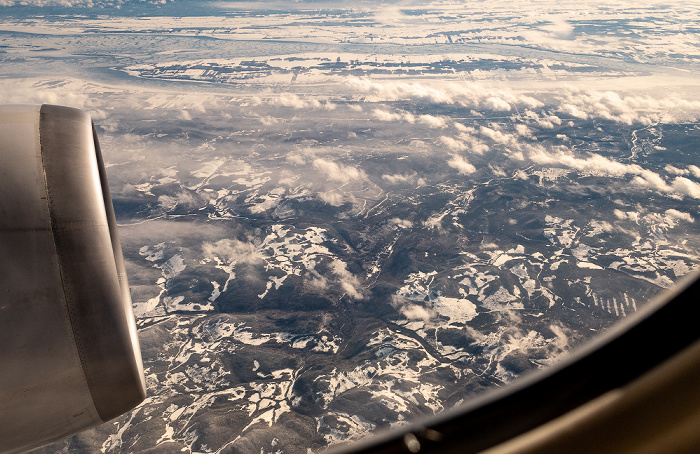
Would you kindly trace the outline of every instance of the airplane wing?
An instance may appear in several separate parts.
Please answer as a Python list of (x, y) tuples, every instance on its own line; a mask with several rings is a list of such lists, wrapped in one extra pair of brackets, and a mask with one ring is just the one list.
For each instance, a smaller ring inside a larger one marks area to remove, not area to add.
[(120, 242), (100, 150), (90, 116), (72, 108), (44, 105), (40, 106), (0, 106), (0, 451), (19, 452), (38, 447), (113, 418), (135, 407), (146, 396), (143, 369)]

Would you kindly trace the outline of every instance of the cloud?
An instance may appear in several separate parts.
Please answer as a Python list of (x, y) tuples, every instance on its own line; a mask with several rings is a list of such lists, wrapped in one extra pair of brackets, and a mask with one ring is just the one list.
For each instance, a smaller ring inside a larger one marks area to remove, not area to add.
[(387, 121), (385, 122), (394, 121), (398, 121), (402, 119), (402, 115), (379, 109), (375, 109), (372, 113), (373, 117), (380, 121)]
[(508, 133), (504, 133), (500, 131), (483, 126), (480, 129), (480, 133), (484, 136), (488, 137), (495, 142), (505, 145), (513, 144), (517, 144), (517, 138)]
[[(79, 7), (89, 8), (96, 7), (106, 7), (110, 6), (115, 7), (119, 7), (125, 3), (127, 3), (127, 0), (50, 0), (0, 0), (0, 6), (38, 6), (42, 7), (46, 6), (59, 7), (68, 7), (72, 8)], [(165, 4), (169, 1), (175, 1), (173, 0), (139, 0), (140, 3), (159, 4)]]
[(469, 151), (476, 154), (481, 155), (489, 151), (490, 147), (479, 139), (476, 138), (467, 133), (460, 133), (458, 137), (459, 140), (467, 144)]
[(75, 7), (92, 7), (96, 5), (110, 5), (114, 2), (95, 1), (89, 0), (0, 0), (0, 6), (52, 6)]
[(185, 207), (191, 209), (201, 207), (201, 201), (190, 192), (181, 191), (173, 196), (169, 195), (161, 195), (158, 197), (158, 201), (161, 207), (165, 210), (170, 211), (179, 206)]
[(446, 122), (444, 118), (426, 114), (418, 116), (418, 121), (422, 124), (434, 129), (442, 128), (446, 128)]
[(477, 132), (474, 128), (465, 126), (458, 123), (454, 124), (462, 126), (456, 129), (463, 131), (458, 134), (457, 138), (453, 138), (448, 136), (442, 136), (439, 138), (440, 142), (450, 150), (456, 152), (468, 150), (473, 153), (480, 155), (484, 154), (490, 150), (489, 146), (480, 140), (470, 135)]
[(467, 150), (467, 145), (464, 143), (453, 138), (446, 136), (441, 136), (439, 140), (449, 149), (454, 152)]
[(207, 96), (202, 96), (201, 94), (189, 93), (175, 95), (168, 93), (156, 93), (143, 100), (139, 100), (135, 95), (127, 101), (130, 105), (134, 105), (138, 104), (140, 108), (149, 110), (154, 109), (164, 109), (170, 111), (181, 111), (185, 115), (190, 116), (190, 112), (194, 112), (198, 114), (205, 114), (208, 107), (220, 109), (224, 107), (223, 103), (215, 98)]
[(639, 213), (635, 211), (631, 211), (625, 212), (618, 209), (615, 209), (613, 212), (616, 217), (621, 220), (630, 220), (636, 223), (639, 223), (639, 218), (640, 214)]
[(179, 242), (185, 239), (195, 237), (200, 238), (204, 240), (220, 238), (228, 233), (226, 229), (220, 225), (207, 223), (176, 221), (158, 219), (156, 220), (130, 225), (119, 225), (119, 234), (122, 239), (137, 244), (156, 244), (164, 241), (173, 242)]
[(455, 154), (453, 155), (451, 160), (447, 161), (449, 166), (456, 169), (460, 174), (467, 175), (475, 172), (476, 168), (464, 158), (460, 156)]
[(333, 206), (338, 207), (342, 206), (345, 202), (345, 196), (337, 191), (328, 191), (326, 192), (321, 192), (317, 195), (320, 200), (327, 204)]
[(676, 177), (670, 185), (659, 175), (652, 171), (644, 168), (637, 164), (624, 164), (596, 154), (590, 154), (586, 157), (577, 157), (561, 147), (556, 151), (550, 153), (540, 146), (529, 146), (529, 159), (538, 164), (563, 166), (584, 172), (588, 172), (597, 175), (603, 175), (616, 177), (633, 176), (632, 183), (638, 186), (645, 187), (664, 193), (683, 196), (687, 196), (700, 199), (700, 185), (684, 177)]
[(483, 106), (491, 110), (500, 111), (510, 111), (512, 108), (510, 104), (504, 100), (498, 97), (492, 96), (488, 98), (483, 102)]
[(433, 314), (425, 308), (421, 306), (414, 304), (407, 304), (399, 309), (400, 313), (408, 320), (416, 320), (429, 321), (433, 316)]
[(302, 165), (306, 163), (305, 157), (301, 155), (303, 154), (293, 152), (286, 155), (286, 161), (292, 164)]
[(414, 303), (408, 299), (402, 296), (394, 294), (391, 300), (391, 305), (401, 313), (407, 320), (416, 320), (429, 321), (436, 315), (435, 312)]
[(499, 177), (507, 177), (507, 175), (505, 171), (499, 167), (498, 166), (494, 166), (490, 164), (489, 167), (493, 173), (495, 175)]
[(216, 259), (228, 264), (261, 264), (263, 261), (263, 257), (259, 249), (255, 244), (235, 239), (223, 239), (213, 243), (207, 242), (203, 243), (202, 248), (205, 257), (212, 259)]
[(322, 292), (326, 290), (328, 286), (328, 280), (313, 269), (310, 269), (309, 272), (311, 278), (306, 280), (305, 285), (310, 289), (318, 292)]
[(280, 121), (271, 116), (267, 115), (268, 116), (262, 116), (258, 117), (258, 120), (265, 126), (270, 126), (279, 122)]
[(0, 104), (17, 104), (21, 103), (38, 104), (49, 104), (60, 105), (88, 110), (96, 106), (89, 93), (95, 91), (96, 86), (77, 79), (66, 79), (62, 80), (5, 80), (0, 86)]
[(690, 214), (673, 209), (669, 209), (664, 213), (668, 216), (675, 219), (682, 220), (692, 223), (694, 223), (694, 219)]
[(342, 183), (347, 183), (353, 180), (360, 179), (365, 179), (366, 175), (363, 171), (351, 166), (346, 166), (320, 158), (318, 158), (313, 161), (313, 167), (324, 175), (330, 180)]
[(461, 123), (456, 122), (452, 124), (458, 131), (463, 132), (469, 132), (474, 133), (475, 131), (476, 130), (472, 127), (468, 127)]
[(564, 91), (558, 97), (559, 103), (558, 110), (563, 113), (580, 119), (601, 118), (629, 125), (634, 123), (651, 124), (662, 120), (667, 121), (673, 121), (677, 118), (696, 118), (700, 112), (700, 101), (688, 101), (674, 96), (654, 98), (648, 96), (634, 95), (626, 95), (611, 91), (587, 91), (570, 89)]
[(672, 186), (674, 191), (681, 194), (689, 196), (693, 198), (700, 199), (700, 184), (694, 182), (684, 177), (679, 176), (674, 179)]
[(398, 218), (393, 218), (389, 220), (389, 224), (395, 227), (405, 229), (409, 229), (413, 227), (413, 223), (411, 221)]
[(515, 127), (516, 131), (519, 135), (524, 137), (531, 138), (533, 137), (533, 133), (531, 129), (527, 126), (523, 124), (517, 124)]
[(315, 108), (316, 109), (323, 107), (330, 111), (336, 107), (327, 101), (324, 105), (319, 101), (315, 99), (301, 99), (298, 95), (290, 93), (283, 93), (273, 102), (276, 104), (285, 107), (291, 107), (295, 109)]
[(666, 172), (677, 175), (684, 175), (686, 176), (691, 175), (696, 178), (700, 178), (700, 168), (694, 165), (690, 165), (687, 169), (681, 169), (671, 165), (667, 165), (663, 168)]
[(542, 29), (550, 33), (554, 37), (561, 39), (568, 39), (572, 37), (574, 29), (572, 25), (565, 21), (557, 18), (551, 20), (551, 25), (544, 26)]
[(333, 272), (339, 279), (340, 286), (348, 295), (350, 297), (354, 299), (364, 299), (363, 289), (359, 281), (347, 268), (346, 263), (338, 259), (335, 259), (331, 262), (330, 267)]
[(380, 109), (375, 109), (372, 114), (377, 120), (382, 121), (404, 121), (408, 123), (413, 124), (417, 121), (413, 114), (409, 112), (405, 112), (395, 113), (388, 111)]
[(417, 182), (423, 181), (422, 178), (418, 178), (415, 172), (411, 174), (386, 174), (382, 175), (382, 179), (386, 181), (391, 184), (413, 184)]
[(367, 78), (360, 78), (351, 76), (346, 79), (348, 86), (356, 91), (373, 95), (387, 101), (394, 101), (406, 99), (423, 99), (438, 103), (443, 103), (452, 104), (454, 101), (446, 91), (415, 83), (387, 82), (377, 82)]
[(497, 111), (511, 111), (515, 105), (524, 108), (534, 108), (544, 106), (542, 102), (530, 96), (519, 94), (509, 89), (496, 89), (472, 82), (453, 83), (446, 87), (435, 88), (421, 83), (380, 82), (364, 77), (349, 76), (343, 82), (353, 91), (367, 95), (366, 101), (377, 102), (382, 102), (408, 100), (419, 100), (439, 104), (456, 104), (475, 109), (481, 109)]
[[(555, 124), (559, 126), (562, 122), (560, 118), (555, 115), (548, 114), (543, 112), (542, 116), (530, 110), (525, 110), (522, 115), (527, 122), (535, 124), (541, 128), (548, 129), (553, 129)], [(589, 116), (584, 113), (576, 111), (576, 113), (569, 113), (578, 118), (586, 118)]]

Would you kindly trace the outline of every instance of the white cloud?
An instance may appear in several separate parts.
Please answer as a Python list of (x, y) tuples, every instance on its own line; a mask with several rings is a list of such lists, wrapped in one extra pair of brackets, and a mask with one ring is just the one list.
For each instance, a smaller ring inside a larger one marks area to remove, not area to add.
[(467, 146), (466, 144), (451, 137), (445, 136), (441, 136), (440, 141), (449, 149), (454, 152), (466, 150)]
[(401, 120), (402, 116), (398, 113), (394, 113), (379, 109), (375, 109), (372, 114), (377, 120), (382, 121), (396, 121)]
[(673, 209), (668, 209), (665, 213), (669, 216), (675, 219), (682, 220), (692, 223), (694, 222), (694, 219), (690, 214)]
[(436, 316), (435, 312), (424, 307), (416, 304), (404, 297), (396, 294), (392, 296), (391, 305), (395, 308), (408, 320), (416, 320), (429, 321)]
[(613, 214), (619, 219), (623, 220), (627, 219), (627, 213), (624, 212), (618, 209), (614, 209)]
[(309, 269), (309, 273), (311, 276), (305, 283), (306, 286), (312, 290), (315, 291), (321, 292), (327, 289), (328, 285), (328, 280), (313, 269)]
[(351, 166), (347, 166), (320, 158), (318, 158), (313, 161), (313, 167), (324, 174), (329, 180), (343, 183), (347, 183), (358, 178), (367, 178), (363, 171)]
[(672, 186), (674, 191), (681, 194), (689, 196), (693, 198), (700, 199), (700, 184), (692, 181), (684, 177), (679, 176), (674, 179)]
[(366, 101), (383, 102), (405, 100), (421, 100), (439, 104), (457, 104), (474, 109), (482, 109), (498, 111), (510, 111), (515, 106), (520, 106), (524, 108), (534, 108), (543, 106), (542, 102), (528, 95), (522, 95), (506, 88), (493, 88), (477, 83), (471, 82), (453, 83), (448, 86), (432, 87), (426, 84), (416, 83), (388, 82), (380, 82), (366, 78), (361, 78), (350, 76), (345, 79), (345, 84), (352, 90), (367, 95)]
[(88, 0), (0, 0), (0, 6), (15, 6), (19, 5), (26, 6), (52, 6), (75, 7), (92, 7), (96, 5), (110, 5), (115, 2), (96, 1)]
[(340, 284), (342, 288), (348, 295), (350, 297), (354, 299), (363, 299), (364, 297), (362, 286), (356, 276), (353, 275), (347, 268), (346, 263), (338, 259), (335, 259), (331, 262), (330, 267), (333, 272), (339, 279)]
[(411, 124), (415, 123), (416, 120), (414, 115), (409, 112), (404, 112), (396, 113), (381, 109), (377, 108), (372, 113), (375, 118), (380, 121), (387, 121), (385, 122), (394, 121), (405, 121)]
[(376, 82), (368, 78), (360, 78), (351, 76), (346, 79), (346, 83), (353, 89), (360, 92), (374, 95), (385, 101), (394, 101), (406, 99), (425, 99), (437, 103), (445, 103), (452, 104), (454, 101), (446, 91), (429, 87), (416, 83), (386, 82)]
[(700, 168), (694, 165), (690, 165), (687, 169), (683, 169), (670, 165), (666, 165), (664, 168), (665, 171), (672, 174), (679, 175), (689, 176), (690, 174), (696, 178), (700, 178)]
[(640, 173), (642, 169), (637, 165), (631, 165), (619, 163), (611, 160), (600, 155), (592, 154), (585, 158), (579, 158), (561, 148), (554, 152), (548, 152), (543, 146), (531, 146), (528, 157), (533, 161), (539, 164), (553, 164), (571, 168), (582, 171), (597, 172), (595, 173), (617, 176), (621, 176), (632, 173), (636, 174)]
[(544, 26), (542, 29), (549, 32), (553, 37), (560, 39), (568, 39), (573, 35), (574, 27), (570, 24), (564, 20), (555, 17), (552, 21), (551, 25)]
[(524, 171), (522, 169), (518, 169), (514, 174), (513, 176), (518, 179), (523, 180), (527, 180), (529, 179), (529, 175)]
[(511, 144), (517, 144), (517, 138), (508, 133), (504, 133), (500, 131), (486, 127), (482, 126), (480, 129), (480, 133), (484, 136), (488, 137), (495, 142), (506, 145)]
[(414, 304), (407, 304), (399, 309), (401, 314), (408, 320), (416, 320), (429, 321), (433, 317), (433, 313), (432, 313), (425, 308), (421, 306)]
[(623, 220), (630, 220), (636, 223), (638, 223), (640, 214), (638, 212), (634, 211), (629, 211), (625, 212), (621, 210), (617, 209), (616, 208), (613, 212), (613, 213), (618, 219)]
[(471, 132), (473, 133), (475, 131), (474, 128), (465, 126), (465, 125), (461, 123), (456, 122), (452, 124), (458, 131), (463, 132)]
[(453, 168), (454, 168), (461, 174), (467, 175), (475, 172), (476, 168), (464, 158), (458, 155), (453, 155), (452, 159), (448, 161), (448, 165)]
[(507, 177), (507, 175), (505, 171), (499, 167), (497, 166), (489, 165), (490, 170), (491, 169), (495, 176), (502, 177)]
[(516, 131), (519, 135), (524, 137), (531, 138), (533, 137), (533, 133), (531, 129), (527, 126), (523, 124), (517, 124), (515, 127)]
[(271, 116), (267, 115), (268, 116), (264, 116), (258, 117), (259, 121), (265, 126), (270, 126), (279, 122), (277, 119)]
[(73, 79), (67, 79), (59, 81), (43, 80), (5, 80), (0, 86), (0, 104), (17, 104), (21, 103), (38, 104), (53, 104), (89, 110), (96, 104), (89, 94), (97, 88), (81, 80)]
[(589, 235), (597, 235), (602, 232), (608, 233), (613, 231), (614, 229), (612, 225), (606, 221), (600, 221), (593, 219), (588, 226), (590, 229)]
[(389, 220), (389, 224), (393, 226), (398, 228), (409, 229), (413, 227), (413, 223), (411, 221), (398, 218), (393, 218)]
[(212, 259), (217, 259), (228, 264), (259, 264), (263, 262), (263, 257), (258, 248), (255, 244), (235, 239), (223, 239), (213, 243), (205, 242), (202, 247), (205, 257)]
[(620, 177), (629, 175), (633, 176), (632, 183), (636, 185), (656, 190), (663, 193), (688, 196), (694, 198), (700, 198), (700, 185), (684, 177), (676, 177), (670, 186), (661, 176), (650, 170), (646, 169), (637, 164), (624, 164), (596, 154), (590, 154), (585, 158), (577, 157), (561, 148), (554, 152), (549, 152), (540, 146), (529, 146), (529, 151), (528, 157), (534, 162), (540, 164), (562, 166), (585, 172), (589, 172), (593, 174)]
[(306, 159), (301, 155), (303, 154), (291, 152), (293, 153), (289, 153), (286, 157), (286, 161), (292, 164), (302, 165), (306, 163)]
[[(526, 121), (531, 122), (535, 124), (541, 128), (550, 129), (554, 128), (554, 125), (560, 125), (562, 122), (560, 118), (555, 115), (550, 114), (542, 112), (542, 116), (530, 110), (525, 110), (522, 114)], [(574, 116), (581, 118), (587, 118), (587, 114), (583, 113), (576, 112), (576, 115), (572, 114)], [(583, 114), (583, 117), (578, 116)], [(560, 110), (562, 107), (560, 105)]]
[(411, 174), (386, 174), (382, 175), (382, 179), (386, 181), (391, 184), (414, 184), (418, 180), (416, 172)]
[(490, 150), (489, 146), (480, 140), (472, 136), (468, 133), (460, 133), (458, 137), (459, 140), (467, 144), (469, 150), (473, 153), (480, 155), (484, 154)]
[(690, 171), (682, 169), (681, 169), (671, 165), (666, 165), (664, 168), (665, 171), (676, 175), (688, 175)]
[(537, 108), (544, 106), (543, 102), (539, 100), (529, 96), (525, 95), (519, 95), (518, 98), (518, 104), (530, 109)]
[(512, 108), (510, 104), (504, 100), (500, 98), (495, 96), (491, 96), (484, 101), (483, 104), (486, 108), (497, 111), (510, 111)]
[(427, 114), (418, 116), (419, 122), (433, 129), (444, 128), (446, 127), (446, 122), (444, 118), (439, 117)]
[(161, 195), (158, 197), (158, 201), (161, 207), (166, 210), (172, 210), (178, 206), (183, 206), (190, 209), (194, 208), (198, 208), (200, 205), (198, 200), (193, 194), (189, 192), (181, 191), (173, 196), (167, 195)]
[(570, 89), (562, 92), (559, 97), (559, 111), (572, 116), (583, 119), (594, 118), (601, 118), (630, 125), (634, 123), (651, 124), (661, 120), (672, 121), (676, 118), (696, 118), (700, 112), (700, 101), (689, 101), (673, 96), (653, 98), (649, 96), (623, 94), (611, 91), (586, 91)]
[(296, 109), (311, 108), (319, 108), (323, 107), (322, 103), (315, 99), (301, 99), (298, 95), (289, 93), (283, 93), (276, 99), (275, 103), (281, 106), (287, 107), (291, 107)]
[(336, 191), (328, 191), (326, 192), (321, 192), (318, 194), (318, 198), (325, 203), (337, 207), (341, 206), (345, 203), (345, 199), (344, 195)]

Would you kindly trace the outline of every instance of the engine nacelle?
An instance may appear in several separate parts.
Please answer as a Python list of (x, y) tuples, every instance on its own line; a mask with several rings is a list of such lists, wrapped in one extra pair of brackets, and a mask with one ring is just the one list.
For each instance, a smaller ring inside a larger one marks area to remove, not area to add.
[(0, 451), (16, 452), (32, 449), (109, 420), (133, 408), (145, 398), (145, 385), (141, 356), (120, 243), (100, 149), (91, 119), (86, 113), (72, 108), (44, 105), (40, 106), (0, 106)]

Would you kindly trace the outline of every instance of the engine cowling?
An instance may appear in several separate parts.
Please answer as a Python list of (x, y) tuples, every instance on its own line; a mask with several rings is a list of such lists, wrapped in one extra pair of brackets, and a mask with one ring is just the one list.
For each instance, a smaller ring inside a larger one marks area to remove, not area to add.
[(72, 108), (45, 105), (41, 106), (0, 106), (0, 429), (1, 451), (18, 452), (40, 446), (109, 420), (133, 408), (145, 398), (145, 384), (141, 357), (121, 248), (101, 153), (92, 121), (86, 113)]

